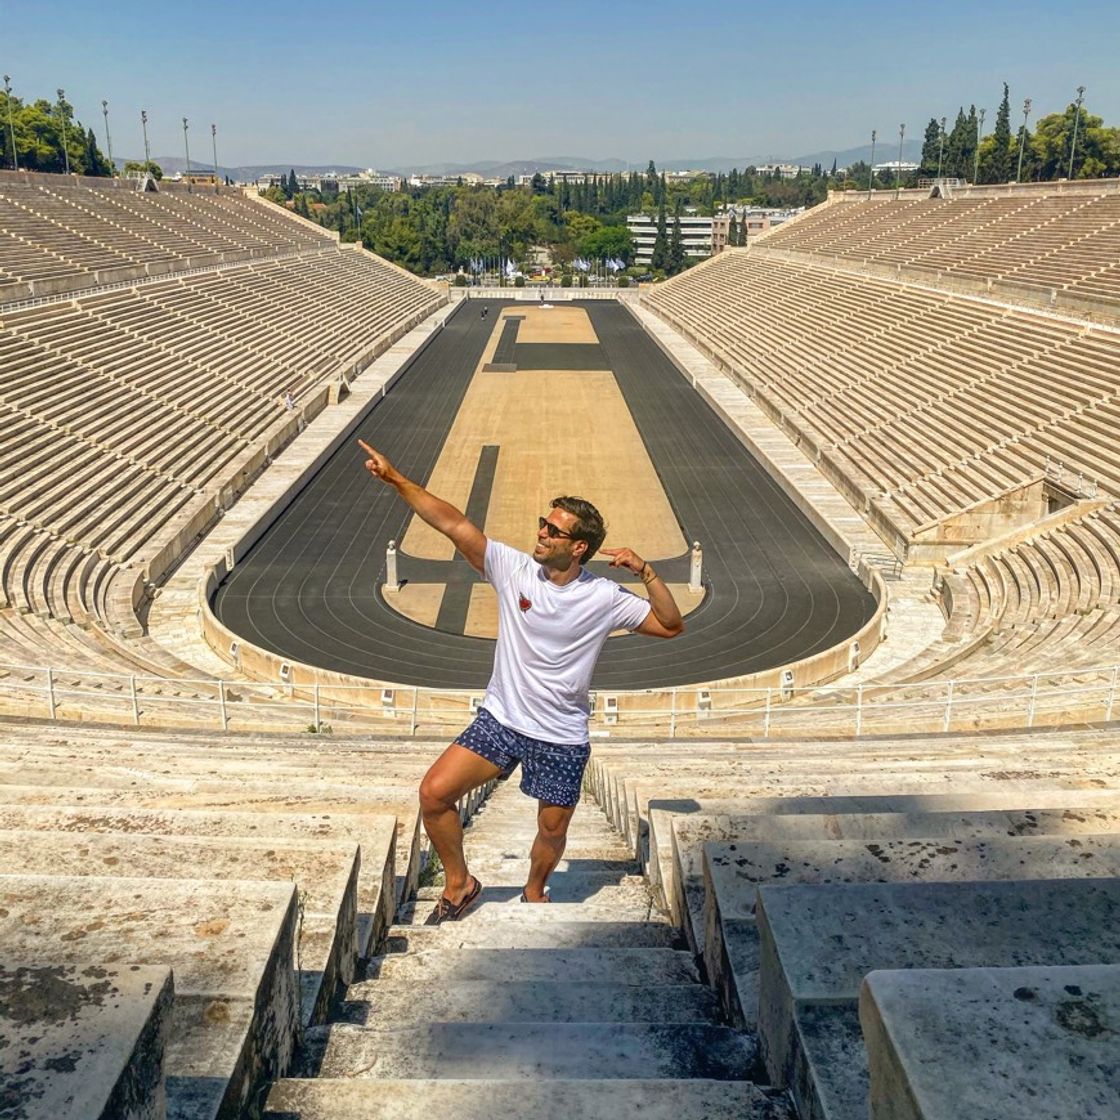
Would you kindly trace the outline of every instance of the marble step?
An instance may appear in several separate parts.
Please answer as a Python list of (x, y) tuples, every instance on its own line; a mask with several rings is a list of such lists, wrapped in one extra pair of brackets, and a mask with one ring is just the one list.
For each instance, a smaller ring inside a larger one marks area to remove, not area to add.
[(432, 1023), (383, 1031), (344, 1023), (308, 1029), (304, 1037), (306, 1053), (319, 1076), (355, 1078), (496, 1078), (529, 1080), (640, 1078), (740, 1080), (747, 1078), (756, 1060), (755, 1040), (729, 1028), (704, 1024), (588, 1023), (465, 1023)]
[(577, 1117), (581, 1120), (612, 1120), (640, 1116), (644, 1120), (795, 1120), (785, 1095), (747, 1082), (703, 1079), (668, 1081), (662, 1079), (566, 1080), (541, 1082), (500, 1080), (353, 1080), (324, 1078), (311, 1080), (288, 1079), (277, 1082), (270, 1090), (262, 1120), (397, 1120), (414, 1120), (418, 1117), (452, 1117), (456, 1120), (546, 1120), (555, 1116)]
[(718, 1023), (718, 1008), (714, 993), (700, 984), (642, 985), (597, 982), (576, 979), (551, 981), (460, 981), (442, 985), (437, 989), (418, 989), (413, 981), (374, 980), (351, 984), (337, 1014), (339, 1021), (381, 1029), (432, 1022), (709, 1023)]
[(589, 948), (577, 946), (550, 948), (525, 948), (433, 947), (405, 953), (391, 953), (371, 959), (366, 966), (366, 979), (382, 979), (394, 982), (411, 982), (419, 985), (478, 980), (547, 982), (580, 980), (586, 982), (645, 985), (699, 983), (699, 974), (690, 953), (666, 948)]
[[(571, 922), (640, 923), (659, 917), (647, 893), (611, 887), (602, 887), (594, 900), (575, 902), (554, 902), (550, 904), (525, 904), (520, 902), (521, 887), (495, 888), (485, 889), (477, 902), (453, 925), (462, 928), (498, 922), (525, 924)], [(418, 901), (399, 906), (394, 926), (424, 925), (437, 906), (436, 901)]]
[[(677, 930), (667, 923), (642, 921), (585, 921), (570, 917), (550, 920), (472, 922), (465, 920), (440, 926), (391, 926), (385, 945), (392, 952), (400, 953), (437, 948), (551, 949), (676, 948), (685, 946)], [(533, 907), (555, 915), (558, 904), (554, 907)]]
[[(618, 893), (623, 892), (633, 893), (639, 890), (648, 898), (644, 879), (640, 876), (608, 871), (577, 871), (555, 871), (547, 882), (553, 902), (578, 902), (589, 901), (603, 895), (604, 902), (608, 896), (602, 892)], [(486, 895), (506, 896), (510, 902), (518, 898), (528, 876), (529, 861), (507, 860), (489, 864), (471, 863), (470, 870), (484, 885)], [(421, 888), (417, 893), (417, 901), (436, 901), (442, 894), (442, 886)]]

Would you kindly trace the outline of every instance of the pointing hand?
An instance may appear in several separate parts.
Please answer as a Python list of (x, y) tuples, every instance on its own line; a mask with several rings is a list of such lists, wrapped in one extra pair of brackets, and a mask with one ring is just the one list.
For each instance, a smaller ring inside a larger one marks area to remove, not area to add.
[(362, 440), (358, 438), (357, 443), (369, 455), (363, 466), (376, 478), (382, 481), (392, 483), (397, 473), (387, 458)]
[(645, 566), (645, 561), (630, 548), (623, 548), (615, 549), (603, 548), (599, 551), (604, 555), (612, 558), (610, 562), (610, 567), (625, 567), (635, 574), (640, 574)]

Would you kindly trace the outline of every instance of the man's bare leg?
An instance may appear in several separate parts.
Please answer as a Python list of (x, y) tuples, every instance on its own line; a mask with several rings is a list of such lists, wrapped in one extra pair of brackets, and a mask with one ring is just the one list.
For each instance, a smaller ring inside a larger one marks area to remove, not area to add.
[(565, 850), (567, 831), (576, 807), (555, 805), (544, 801), (538, 801), (538, 832), (531, 849), (530, 856), (531, 866), (524, 892), (525, 899), (529, 902), (547, 902), (545, 891), (548, 878), (557, 865)]
[(468, 792), (499, 776), (500, 768), (460, 744), (452, 743), (428, 770), (419, 787), (419, 797), (425, 829), (443, 865), (445, 873), (444, 897), (456, 905), (465, 897), (471, 884), (463, 849), (463, 831), (457, 803)]

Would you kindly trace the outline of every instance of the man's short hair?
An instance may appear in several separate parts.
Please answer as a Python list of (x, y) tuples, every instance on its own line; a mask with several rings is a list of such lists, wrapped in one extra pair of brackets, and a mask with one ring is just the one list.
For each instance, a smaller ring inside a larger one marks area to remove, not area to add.
[(558, 508), (572, 515), (577, 519), (571, 530), (571, 536), (586, 543), (588, 547), (579, 560), (581, 566), (591, 559), (601, 546), (606, 536), (606, 529), (601, 514), (591, 503), (579, 497), (569, 496), (559, 496), (550, 501), (550, 508)]

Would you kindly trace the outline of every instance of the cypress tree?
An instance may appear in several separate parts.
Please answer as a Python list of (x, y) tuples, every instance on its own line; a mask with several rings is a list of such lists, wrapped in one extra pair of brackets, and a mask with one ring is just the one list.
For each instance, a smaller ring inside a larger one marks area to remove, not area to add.
[(975, 108), (971, 108), (972, 122), (961, 107), (958, 112), (953, 128), (946, 141), (943, 175), (966, 178), (971, 175), (976, 133)]
[(984, 182), (1005, 183), (1009, 181), (1012, 175), (1013, 158), (1011, 144), (1010, 109), (1008, 84), (1003, 82), (1003, 96), (997, 112), (992, 138), (989, 158), (985, 161), (987, 165), (982, 178)]
[(941, 140), (941, 126), (937, 119), (931, 118), (926, 127), (922, 144), (920, 174), (926, 177), (935, 176), (938, 165)]

